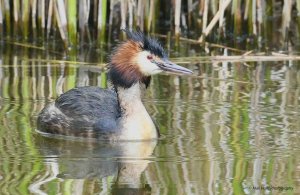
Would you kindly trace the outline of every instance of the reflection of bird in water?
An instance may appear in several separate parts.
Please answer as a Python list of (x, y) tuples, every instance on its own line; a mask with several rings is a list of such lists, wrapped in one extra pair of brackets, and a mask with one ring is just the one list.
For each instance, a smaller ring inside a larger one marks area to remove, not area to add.
[(109, 70), (108, 75), (114, 87), (113, 90), (103, 89), (96, 87), (81, 87), (73, 89), (61, 95), (54, 103), (50, 104), (42, 110), (38, 117), (38, 130), (46, 133), (84, 137), (95, 137), (100, 139), (123, 140), (147, 140), (157, 138), (159, 134), (155, 125), (145, 108), (141, 100), (141, 96), (144, 89), (148, 87), (152, 75), (164, 71), (185, 74), (191, 74), (191, 71), (183, 67), (177, 65), (169, 61), (165, 52), (161, 46), (156, 40), (146, 36), (140, 32), (132, 32), (125, 30), (129, 39), (125, 42), (119, 45), (112, 54), (109, 64)]
[(36, 139), (35, 144), (46, 161), (45, 163), (51, 172), (52, 178), (42, 177), (43, 179), (34, 184), (36, 189), (41, 189), (41, 186), (58, 178), (67, 179), (76, 179), (84, 182), (85, 181), (93, 179), (103, 179), (108, 178), (112, 179), (111, 188), (116, 191), (121, 190), (129, 191), (131, 195), (133, 192), (149, 191), (149, 187), (143, 185), (141, 176), (149, 163), (149, 159), (151, 156), (156, 145), (156, 141), (118, 142), (111, 143), (95, 141), (96, 140), (81, 140), (83, 141), (74, 140), (58, 139), (38, 136)]

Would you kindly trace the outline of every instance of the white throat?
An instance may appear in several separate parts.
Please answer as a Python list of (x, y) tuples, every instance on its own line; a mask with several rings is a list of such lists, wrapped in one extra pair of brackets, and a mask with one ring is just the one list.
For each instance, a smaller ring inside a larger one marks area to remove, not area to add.
[(134, 85), (127, 89), (120, 87), (117, 88), (118, 97), (121, 109), (122, 109), (122, 116), (119, 122), (120, 127), (121, 131), (120, 139), (133, 140), (148, 140), (157, 138), (158, 134), (155, 126), (151, 118), (145, 108), (141, 100), (142, 92), (144, 87), (138, 83), (134, 84)]
[(120, 103), (121, 108), (124, 115), (130, 114), (137, 108), (133, 105), (137, 104), (141, 103), (142, 105), (141, 97), (142, 99), (142, 90), (145, 90), (143, 89), (142, 89), (140, 84), (138, 83), (137, 83), (128, 88), (118, 87), (117, 90), (118, 95), (118, 99)]

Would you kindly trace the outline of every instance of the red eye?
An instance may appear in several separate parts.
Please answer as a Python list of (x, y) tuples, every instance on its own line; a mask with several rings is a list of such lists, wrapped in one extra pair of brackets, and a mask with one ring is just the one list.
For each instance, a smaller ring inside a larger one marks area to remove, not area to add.
[(153, 58), (153, 56), (149, 55), (147, 57), (148, 60), (152, 60)]

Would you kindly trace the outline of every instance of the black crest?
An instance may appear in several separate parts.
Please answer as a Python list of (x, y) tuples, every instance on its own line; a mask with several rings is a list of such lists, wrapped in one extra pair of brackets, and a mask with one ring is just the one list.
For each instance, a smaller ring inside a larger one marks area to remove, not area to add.
[(157, 39), (147, 36), (139, 30), (137, 31), (131, 31), (127, 29), (123, 29), (124, 32), (126, 32), (128, 39), (138, 42), (142, 43), (142, 49), (148, 51), (153, 54), (161, 58), (166, 58), (167, 56), (167, 55), (160, 43), (159, 43)]

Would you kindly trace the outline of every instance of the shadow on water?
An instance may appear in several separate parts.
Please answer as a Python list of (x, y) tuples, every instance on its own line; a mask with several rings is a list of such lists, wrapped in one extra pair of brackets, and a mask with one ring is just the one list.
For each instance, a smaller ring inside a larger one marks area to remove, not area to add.
[(89, 141), (64, 140), (44, 137), (35, 132), (37, 114), (47, 103), (52, 101), (60, 94), (76, 86), (94, 85), (103, 87), (107, 86), (105, 70), (101, 64), (76, 64), (64, 62), (63, 57), (46, 54), (42, 51), (34, 54), (28, 50), (6, 48), (0, 56), (0, 157), (0, 194), (48, 194), (71, 193), (86, 194), (105, 193), (170, 194), (252, 194), (258, 191), (255, 187), (265, 187), (260, 193), (299, 193), (300, 168), (299, 163), (300, 148), (299, 144), (300, 114), (300, 65), (299, 61), (267, 62), (217, 62), (211, 61), (188, 64), (195, 74), (191, 77), (181, 77), (173, 75), (155, 75), (144, 99), (145, 105), (161, 129), (162, 139), (155, 142), (135, 142), (108, 144)]

